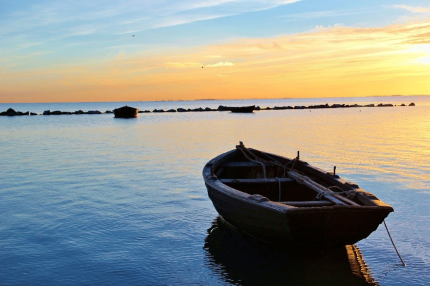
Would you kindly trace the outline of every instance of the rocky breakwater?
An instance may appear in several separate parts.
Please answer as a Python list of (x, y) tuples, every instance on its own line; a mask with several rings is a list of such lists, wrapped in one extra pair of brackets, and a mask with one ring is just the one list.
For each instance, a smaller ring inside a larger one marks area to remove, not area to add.
[(33, 112), (27, 111), (26, 112), (16, 111), (14, 109), (10, 108), (6, 111), (2, 112), (0, 112), (0, 116), (16, 116), (33, 115), (38, 115), (38, 114)]
[[(75, 112), (65, 111), (55, 111), (45, 110), (43, 113), (43, 115), (72, 115), (91, 114), (103, 114), (103, 112), (96, 110), (91, 110), (86, 112), (82, 110), (74, 111)], [(112, 113), (112, 111), (107, 111), (104, 113)]]
[[(413, 102), (407, 105), (403, 103), (400, 105), (389, 104), (385, 103), (360, 105), (361, 104), (331, 104), (333, 105), (325, 104), (305, 106), (284, 106), (264, 107), (256, 106), (253, 111), (278, 110), (290, 110), (313, 109), (347, 108), (355, 108), (378, 107), (410, 106), (416, 106)], [(220, 105), (217, 109), (207, 107), (205, 108), (200, 107), (191, 109), (184, 108), (170, 109), (165, 110), (163, 109), (145, 110), (141, 110), (137, 113), (170, 113), (197, 112), (210, 112), (217, 111), (221, 112), (226, 111), (231, 111), (231, 107), (227, 106)], [(107, 110), (103, 112), (98, 110), (94, 110), (86, 111), (80, 110), (71, 112), (69, 111), (64, 111), (54, 110), (56, 111), (45, 110), (41, 115), (82, 115), (86, 114), (90, 115), (103, 114), (109, 114), (114, 112)], [(0, 112), (0, 116), (12, 116), (35, 115), (39, 115), (38, 113), (27, 111), (26, 112), (16, 111), (10, 107), (7, 111)]]

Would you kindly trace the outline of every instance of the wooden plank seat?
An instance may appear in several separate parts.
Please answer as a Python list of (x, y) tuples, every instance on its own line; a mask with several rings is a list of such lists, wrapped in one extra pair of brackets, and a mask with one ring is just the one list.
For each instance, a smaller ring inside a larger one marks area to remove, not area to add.
[(313, 207), (326, 206), (330, 206), (336, 204), (328, 200), (322, 200), (320, 201), (284, 201), (280, 203), (284, 204), (299, 207)]
[(258, 179), (219, 179), (219, 181), (225, 184), (237, 183), (254, 184), (258, 184), (275, 183), (279, 183), (279, 180), (281, 183), (290, 182), (294, 182), (296, 181), (290, 178), (278, 178), (280, 179), (275, 178), (271, 178), (263, 179), (265, 178), (260, 178)]
[[(221, 165), (223, 167), (241, 168), (246, 167), (262, 167), (262, 165), (256, 162), (226, 162)], [(264, 165), (267, 167), (268, 166), (274, 166), (276, 165), (270, 164), (265, 163)]]

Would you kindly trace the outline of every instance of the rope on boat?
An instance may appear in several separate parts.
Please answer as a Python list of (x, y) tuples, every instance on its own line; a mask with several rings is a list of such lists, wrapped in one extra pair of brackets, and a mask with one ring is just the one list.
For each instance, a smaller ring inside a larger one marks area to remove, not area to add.
[(356, 195), (357, 194), (355, 190), (356, 189), (350, 189), (352, 190), (345, 191), (340, 188), (336, 186), (332, 186), (327, 188), (334, 191), (335, 190), (333, 189), (340, 190), (334, 193), (339, 194), (344, 194), (349, 199), (353, 199)]
[(406, 267), (407, 266), (396, 247), (394, 242), (389, 231), (386, 223), (385, 220), (383, 222), (386, 229), (389, 237), (395, 250), (397, 253), (404, 267)]
[[(285, 165), (281, 163), (267, 154), (264, 154), (272, 160), (267, 160), (263, 159), (257, 156), (250, 150), (244, 146), (242, 141), (240, 141), (240, 144), (236, 146), (248, 160), (254, 162), (258, 163), (262, 166), (264, 174), (265, 179), (266, 177), (265, 164), (271, 164), (279, 167), (283, 169), (283, 177), (284, 179), (287, 173), (287, 166), (291, 163), (293, 162), (293, 167), (289, 170), (292, 170), (298, 158), (291, 160), (286, 164)], [(247, 153), (255, 159), (250, 158), (246, 153)]]
[(238, 147), (241, 145), (238, 145), (237, 147), (249, 161), (255, 162), (261, 165), (263, 170), (263, 174), (265, 179), (267, 178), (266, 175), (265, 164), (262, 162), (255, 160), (251, 159), (245, 152), (242, 148)]
[[(252, 151), (245, 147), (241, 140), (239, 144), (235, 147), (241, 151), (244, 156), (250, 161), (255, 162), (261, 165), (263, 169), (264, 178), (266, 179), (266, 170), (265, 168), (266, 164), (271, 164), (279, 167), (284, 170), (283, 179), (286, 174), (301, 184), (304, 184), (318, 192), (316, 199), (319, 200), (323, 197), (328, 197), (325, 195), (330, 195), (337, 201), (333, 201), (337, 204), (341, 202), (351, 205), (359, 206), (359, 205), (350, 199), (355, 197), (356, 193), (354, 189), (349, 190), (345, 191), (338, 187), (334, 186), (326, 188), (318, 184), (309, 178), (292, 171), (296, 163), (299, 159), (299, 154), (298, 152), (297, 157), (291, 160), (285, 165), (281, 163), (267, 154), (264, 155), (268, 156), (271, 160), (270, 161), (261, 158), (255, 155)], [(289, 171), (285, 170), (290, 163), (294, 163)], [(280, 180), (279, 183), (279, 196), (281, 196), (281, 191)], [(336, 192), (332, 190), (332, 188), (340, 190)], [(251, 155), (254, 159), (250, 158)], [(341, 196), (345, 195), (346, 197)]]

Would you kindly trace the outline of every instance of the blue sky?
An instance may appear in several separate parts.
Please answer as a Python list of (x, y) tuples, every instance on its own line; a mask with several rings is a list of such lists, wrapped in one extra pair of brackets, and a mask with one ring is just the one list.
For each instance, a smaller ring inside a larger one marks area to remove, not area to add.
[(203, 46), (228, 44), (242, 39), (269, 38), (311, 32), (317, 29), (343, 27), (366, 28), (377, 28), (429, 19), (430, 12), (430, 1), (384, 1), (380, 0), (340, 1), (290, 0), (256, 1), (229, 0), (185, 1), (156, 1), (152, 0), (112, 1), (93, 0), (83, 1), (70, 0), (58, 1), (0, 0), (0, 69), (7, 73), (38, 70), (42, 73), (46, 68), (81, 62), (90, 62), (99, 63), (123, 55), (128, 56), (137, 54), (152, 57), (162, 53), (166, 54), (183, 49), (198, 49)]

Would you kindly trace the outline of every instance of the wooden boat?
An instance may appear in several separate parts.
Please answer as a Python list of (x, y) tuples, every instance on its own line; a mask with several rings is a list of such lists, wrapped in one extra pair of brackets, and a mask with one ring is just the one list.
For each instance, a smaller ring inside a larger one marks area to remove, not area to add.
[(227, 107), (231, 112), (238, 113), (252, 113), (255, 107), (255, 105), (251, 106), (247, 106), (237, 107)]
[(138, 109), (136, 108), (131, 107), (127, 106), (124, 106), (113, 110), (114, 116), (118, 118), (130, 118), (137, 117), (138, 111)]
[(292, 159), (245, 147), (242, 142), (235, 149), (220, 155), (209, 161), (203, 169), (203, 175), (209, 196), (215, 208), (225, 221), (242, 232), (270, 242), (286, 242), (291, 245), (326, 246), (341, 246), (353, 244), (369, 236), (383, 221), (394, 208), (383, 202), (374, 195), (361, 189), (355, 184), (347, 182), (333, 172), (327, 172), (312, 166), (296, 157)]

